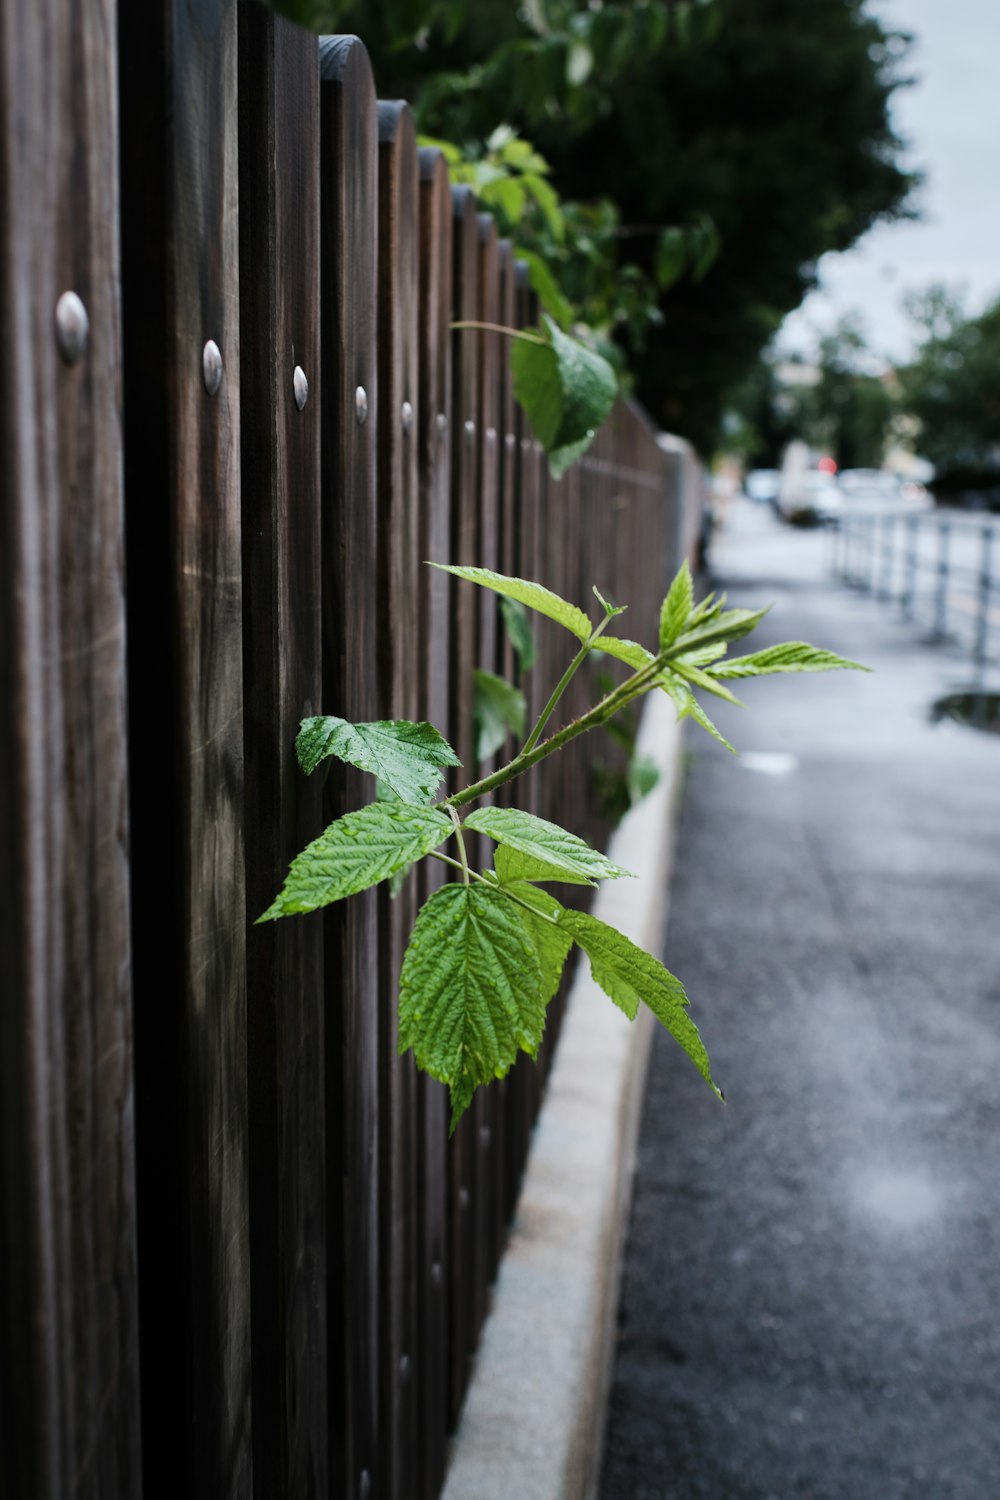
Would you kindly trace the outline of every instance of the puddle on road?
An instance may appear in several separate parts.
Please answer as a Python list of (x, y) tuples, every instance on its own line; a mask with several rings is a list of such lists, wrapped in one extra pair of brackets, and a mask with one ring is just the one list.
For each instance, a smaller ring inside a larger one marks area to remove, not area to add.
[(1000, 734), (1000, 694), (968, 690), (950, 694), (935, 701), (931, 708), (930, 717), (932, 723), (938, 723), (946, 719), (993, 734)]
[(850, 1184), (851, 1197), (867, 1218), (879, 1227), (890, 1231), (911, 1232), (928, 1228), (945, 1216), (946, 1195), (934, 1181), (920, 1171), (877, 1168), (863, 1171)]
[(740, 754), (739, 763), (743, 768), (758, 773), (772, 776), (790, 774), (798, 768), (798, 760), (796, 756), (783, 752), (744, 751)]

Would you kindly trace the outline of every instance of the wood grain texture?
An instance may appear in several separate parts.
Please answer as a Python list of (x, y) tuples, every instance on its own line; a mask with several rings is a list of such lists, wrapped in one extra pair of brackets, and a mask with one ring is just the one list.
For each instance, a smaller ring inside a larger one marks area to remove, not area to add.
[[(467, 1111), (451, 1139), (449, 1151), (449, 1276), (450, 1422), (457, 1421), (475, 1342), (475, 1212), (474, 1207), (477, 1125), (475, 1109)], [(478, 485), (479, 462), (478, 383), (480, 334), (475, 330), (465, 329), (452, 331), (453, 411), (451, 422), (452, 530), (449, 562), (476, 565), (479, 528)], [(450, 740), (468, 773), (476, 767), (471, 706), (474, 669), (479, 663), (480, 590), (451, 578)], [(468, 187), (453, 187), (453, 318), (459, 322), (478, 318), (478, 227), (475, 196)]]
[[(316, 1500), (327, 1495), (326, 1188), (322, 918), (252, 925), (269, 903), (292, 858), (321, 830), (320, 777), (306, 778), (297, 763), (293, 745), (299, 722), (321, 709), (321, 622), (319, 256), (319, 76), (317, 39), (253, 3), (240, 7), (240, 170), (243, 532), (250, 1125), (254, 1480), (256, 1492), (289, 1500)], [(299, 411), (293, 383), (297, 366), (309, 381), (305, 406)]]
[[(323, 397), (322, 401), (324, 710), (357, 722), (377, 718), (376, 656), (377, 618), (376, 436), (378, 417), (376, 370), (377, 117), (369, 56), (356, 37), (321, 38), (321, 254)], [(377, 896), (371, 891), (329, 911), (326, 921), (327, 1083), (330, 1279), (329, 1301), (331, 1489), (346, 1500), (382, 1495), (379, 1438), (379, 1016)], [(327, 781), (327, 815), (333, 817), (373, 799), (371, 779), (337, 767)], [(368, 399), (365, 421), (359, 421), (356, 392), (361, 388)]]
[[(485, 330), (479, 333), (477, 420), (478, 438), (477, 524), (476, 565), (498, 571), (500, 559), (499, 503), (501, 448), (500, 442), (502, 366), (509, 359), (510, 341), (501, 335)], [(476, 1340), (486, 1314), (488, 1291), (496, 1271), (498, 1236), (495, 1171), (497, 1164), (496, 1138), (499, 1090), (479, 1088), (474, 1099), (476, 1182), (474, 1210), (473, 1315)], [(478, 214), (477, 318), (484, 323), (500, 323), (500, 291), (498, 234), (495, 220), (488, 214)], [(489, 590), (476, 590), (479, 609), (477, 665), (493, 673), (497, 668), (500, 611), (498, 598)], [(492, 866), (493, 846), (490, 840), (481, 837), (477, 841), (479, 867)], [(485, 775), (517, 748), (509, 739), (507, 746), (479, 768)]]
[[(147, 1485), (214, 1499), (248, 1494), (251, 1483), (251, 1400), (244, 864), (237, 57), (237, 12), (234, 0), (164, 0), (157, 25), (130, 6), (121, 10), (126, 463), (133, 813), (143, 1421)], [(202, 351), (210, 338), (220, 349), (224, 373), (216, 396), (207, 393)]]
[[(443, 562), (450, 558), (451, 489), (449, 417), (451, 408), (452, 208), (450, 183), (443, 155), (432, 147), (420, 150), (418, 420), (419, 557)], [(420, 1143), (418, 1163), (418, 1379), (419, 1407), (417, 1495), (423, 1500), (436, 1500), (444, 1478), (448, 1421), (448, 1217), (446, 1150), (448, 1113), (447, 1090), (439, 1083), (422, 1074), (418, 1082)], [(429, 567), (422, 570), (418, 628), (420, 663), (420, 714), (442, 729), (449, 728), (450, 577)], [(432, 861), (423, 862), (421, 894), (428, 895), (445, 881), (444, 867)]]
[[(380, 398), (378, 452), (378, 619), (380, 715), (413, 720), (419, 718), (420, 676), (418, 621), (420, 573), (417, 445), (419, 269), (418, 213), (419, 171), (413, 116), (405, 103), (378, 104), (379, 143), (378, 378)], [(417, 912), (417, 879), (411, 874), (394, 900), (384, 886), (380, 891), (380, 1141), (382, 1348), (381, 1444), (385, 1455), (381, 1492), (392, 1500), (411, 1500), (417, 1468), (417, 1346), (418, 1235), (417, 1208), (418, 1115), (416, 1069), (411, 1053), (398, 1057), (398, 983), (404, 953)]]
[[(31, 7), (5, 6), (0, 14), (0, 588), (0, 963), (4, 983), (0, 1011), (0, 1493), (37, 1499), (140, 1495), (133, 1070), (129, 923), (118, 208), (117, 91), (114, 0), (42, 0)], [(69, 289), (81, 296), (90, 318), (90, 344), (74, 368), (60, 362), (55, 339), (56, 300)]]

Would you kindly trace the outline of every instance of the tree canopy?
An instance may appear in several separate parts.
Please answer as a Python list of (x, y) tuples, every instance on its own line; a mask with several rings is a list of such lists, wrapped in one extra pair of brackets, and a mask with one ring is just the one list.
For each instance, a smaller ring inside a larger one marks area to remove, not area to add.
[(936, 490), (984, 488), (1000, 485), (1000, 300), (995, 301), (977, 316), (968, 316), (960, 299), (940, 286), (910, 301), (910, 310), (923, 334), (915, 359), (900, 372), (903, 406), (920, 423), (919, 451), (936, 466)]
[[(850, 247), (875, 221), (908, 213), (915, 179), (903, 169), (889, 113), (908, 39), (868, 14), (863, 0), (531, 0), (518, 7), (506, 0), (324, 0), (338, 25), (355, 27), (371, 51), (381, 94), (411, 99), (423, 132), (450, 142), (466, 160), (483, 160), (490, 137), (503, 124), (534, 146), (551, 167), (550, 184), (568, 205), (561, 237), (543, 212), (522, 212), (505, 226), (546, 261), (580, 316), (617, 340), (636, 378), (639, 393), (658, 421), (711, 451), (727, 401), (783, 318), (813, 285), (820, 256)], [(324, 7), (323, 0), (280, 0), (299, 11)]]

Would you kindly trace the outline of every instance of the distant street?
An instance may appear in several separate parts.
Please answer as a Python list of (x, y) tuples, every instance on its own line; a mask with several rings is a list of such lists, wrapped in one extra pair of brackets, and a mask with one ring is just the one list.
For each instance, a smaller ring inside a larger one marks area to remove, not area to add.
[(665, 960), (685, 982), (728, 1104), (719, 1106), (668, 1037), (656, 1039), (645, 1109), (600, 1500), (998, 1500), (1000, 1484), (1000, 738), (927, 718), (933, 700), (970, 682), (968, 660), (946, 647), (932, 648), (897, 613), (827, 577), (827, 537), (783, 529), (763, 508), (736, 507), (712, 555), (733, 603), (775, 603), (761, 643), (801, 638), (873, 665), (877, 675), (839, 673), (745, 684), (749, 714), (720, 704), (716, 722), (745, 755), (737, 761), (694, 728)]

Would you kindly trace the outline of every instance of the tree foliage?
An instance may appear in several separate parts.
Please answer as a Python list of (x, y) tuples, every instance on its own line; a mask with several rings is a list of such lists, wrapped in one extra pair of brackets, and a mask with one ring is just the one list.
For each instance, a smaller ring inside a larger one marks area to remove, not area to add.
[(990, 487), (1000, 484), (1000, 298), (978, 315), (969, 315), (958, 297), (939, 286), (910, 301), (909, 308), (922, 334), (915, 359), (900, 374), (903, 406), (920, 422), (919, 451), (936, 466), (935, 488), (943, 490)]

